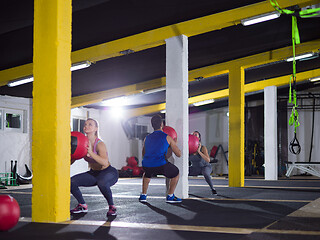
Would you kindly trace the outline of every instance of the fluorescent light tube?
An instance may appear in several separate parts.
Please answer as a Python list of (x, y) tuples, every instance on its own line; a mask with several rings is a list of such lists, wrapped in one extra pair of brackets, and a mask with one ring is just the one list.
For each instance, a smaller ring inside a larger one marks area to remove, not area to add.
[(246, 26), (262, 22), (278, 18), (281, 14), (277, 11), (273, 11), (275, 12), (272, 12), (260, 15), (245, 19), (241, 20), (242, 25), (245, 26)]
[(12, 81), (7, 84), (9, 87), (13, 87), (24, 84), (31, 82), (34, 80), (33, 76), (30, 76), (23, 78)]
[(214, 102), (214, 99), (210, 99), (208, 100), (201, 101), (199, 102), (193, 103), (193, 106), (199, 106), (209, 104)]
[[(312, 53), (307, 53), (295, 56), (295, 60), (300, 60), (302, 59), (311, 57), (315, 55), (315, 53), (311, 52)], [(288, 62), (289, 62), (293, 61), (293, 57), (290, 57), (285, 60)]]
[(89, 61), (83, 61), (85, 62), (81, 62), (73, 64), (72, 65), (70, 69), (72, 71), (78, 70), (89, 67), (91, 64), (91, 62)]
[(102, 103), (100, 103), (104, 106), (115, 107), (120, 107), (126, 105), (128, 105), (128, 97), (124, 96), (120, 97), (119, 97), (106, 100), (102, 101)]
[[(34, 80), (33, 76), (29, 76), (19, 79), (17, 79), (12, 81), (7, 84), (9, 87), (13, 87), (24, 84), (31, 82)], [(70, 70), (73, 71), (89, 67), (91, 64), (91, 62), (89, 61), (86, 61), (82, 62), (76, 63), (71, 66)]]
[(310, 78), (309, 81), (312, 82), (320, 81), (320, 76), (318, 77)]
[(166, 86), (163, 86), (159, 88), (156, 88), (148, 90), (143, 90), (143, 93), (146, 94), (150, 94), (160, 92), (166, 90)]

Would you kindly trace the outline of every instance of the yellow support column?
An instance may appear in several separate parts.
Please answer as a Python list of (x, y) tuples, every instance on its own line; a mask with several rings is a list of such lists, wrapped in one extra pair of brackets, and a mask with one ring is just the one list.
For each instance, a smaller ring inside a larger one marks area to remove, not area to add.
[(71, 94), (71, 74), (70, 70), (71, 64), (71, 0), (34, 0), (34, 65), (33, 72), (34, 76), (33, 93), (33, 111), (32, 164), (34, 176), (33, 181), (32, 204), (32, 221), (39, 222), (58, 222), (68, 220), (70, 216), (70, 130)]
[(245, 101), (244, 92), (244, 69), (239, 66), (233, 66), (229, 72), (229, 187), (243, 187), (244, 185), (244, 124), (244, 105)]

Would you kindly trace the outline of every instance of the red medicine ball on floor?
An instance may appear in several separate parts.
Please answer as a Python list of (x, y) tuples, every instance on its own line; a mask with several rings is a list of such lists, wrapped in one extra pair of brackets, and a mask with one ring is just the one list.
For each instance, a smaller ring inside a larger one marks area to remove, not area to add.
[(164, 126), (162, 130), (171, 137), (175, 140), (177, 139), (177, 134), (174, 128), (173, 128), (169, 126)]
[(194, 135), (190, 134), (189, 133), (189, 138), (188, 142), (189, 148), (189, 154), (193, 154), (193, 153), (197, 152), (197, 150), (199, 146), (199, 138)]
[(134, 167), (138, 165), (138, 163), (135, 157), (133, 156), (131, 157), (129, 157), (127, 161), (128, 165), (129, 166)]
[(130, 166), (124, 166), (120, 169), (123, 171), (129, 171), (134, 169)]
[(72, 132), (71, 133), (71, 159), (73, 160), (77, 160), (82, 158), (86, 156), (87, 154), (87, 148), (89, 143), (88, 139), (83, 133), (75, 131), (74, 131)]
[(140, 167), (136, 166), (134, 167), (133, 168), (132, 175), (135, 176), (140, 176), (141, 172), (141, 171)]
[(0, 195), (0, 231), (6, 231), (14, 227), (17, 223), (19, 219), (20, 215), (20, 209), (19, 205), (16, 200), (12, 197), (8, 195)]

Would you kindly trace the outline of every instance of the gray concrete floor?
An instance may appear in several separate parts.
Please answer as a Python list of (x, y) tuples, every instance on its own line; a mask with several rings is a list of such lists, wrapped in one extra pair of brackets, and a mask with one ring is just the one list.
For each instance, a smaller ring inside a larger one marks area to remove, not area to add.
[[(277, 181), (267, 181), (257, 178), (246, 179), (244, 188), (228, 188), (228, 179), (223, 177), (213, 179), (219, 196), (213, 196), (203, 177), (194, 177), (189, 179), (189, 198), (183, 200), (182, 204), (166, 204), (165, 199), (165, 178), (153, 178), (149, 188), (147, 205), (137, 201), (141, 190), (141, 178), (122, 178), (112, 189), (114, 196), (114, 201), (118, 211), (117, 217), (108, 219), (106, 215), (107, 207), (106, 201), (99, 191), (97, 187), (82, 188), (83, 195), (89, 207), (89, 213), (71, 216), (71, 221), (55, 224), (31, 223), (31, 186), (23, 186), (0, 190), (0, 194), (10, 194), (19, 202), (22, 217), (17, 225), (7, 232), (0, 232), (0, 239), (16, 239), (20, 238), (29, 239), (141, 239), (247, 239), (320, 239), (320, 206), (318, 198), (320, 198), (320, 179), (311, 177), (284, 179)], [(71, 197), (71, 208), (76, 204), (75, 198)], [(313, 206), (312, 210), (307, 210), (309, 206)]]

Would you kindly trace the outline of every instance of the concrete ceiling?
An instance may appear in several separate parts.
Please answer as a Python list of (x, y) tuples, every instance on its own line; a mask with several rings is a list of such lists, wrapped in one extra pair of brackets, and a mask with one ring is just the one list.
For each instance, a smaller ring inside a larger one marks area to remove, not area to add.
[[(174, 29), (189, 36), (189, 69), (190, 73), (189, 96), (197, 96), (214, 92), (228, 88), (228, 73), (212, 70), (212, 74), (204, 75), (205, 70), (219, 66), (231, 64), (236, 60), (240, 61), (254, 55), (258, 57), (264, 53), (269, 54), (278, 49), (290, 48), (292, 43), (291, 36), (291, 16), (281, 15), (278, 19), (245, 27), (241, 25), (239, 21), (242, 16), (254, 16), (255, 12), (272, 11), (269, 1), (244, 0), (240, 1), (226, 0), (221, 1), (203, 0), (164, 0), (160, 1), (140, 0), (73, 0), (72, 37), (72, 60), (74, 64), (78, 59), (89, 60), (96, 59), (90, 67), (82, 70), (72, 72), (72, 86), (73, 106), (82, 106), (101, 108), (100, 100), (125, 95), (131, 95), (128, 108), (132, 110), (159, 104), (165, 102), (165, 91), (152, 94), (144, 94), (140, 91), (158, 87), (165, 84), (165, 46), (162, 38), (158, 42), (142, 43), (146, 40), (129, 40), (136, 39), (149, 33), (154, 38), (161, 31), (169, 36)], [(25, 97), (32, 97), (32, 83), (10, 88), (5, 85), (14, 76), (20, 76), (21, 71), (25, 75), (32, 74), (33, 40), (33, 0), (12, 0), (3, 2), (0, 11), (0, 50), (2, 58), (0, 60), (0, 94)], [(292, 70), (292, 64), (285, 61), (280, 56), (276, 61), (253, 64), (246, 69), (246, 80), (247, 84), (267, 79), (271, 79), (290, 74)], [(313, 51), (319, 51), (320, 30), (320, 17), (312, 18), (298, 18), (298, 25), (302, 44), (312, 45)], [(320, 57), (305, 61), (297, 62), (297, 72), (303, 72), (320, 68)], [(97, 56), (93, 56), (90, 50), (100, 44), (116, 50), (112, 53), (107, 52)], [(312, 4), (319, 3), (320, 1), (298, 1), (278, 0), (279, 4), (289, 6), (298, 2), (301, 7)], [(303, 80), (300, 89), (309, 89), (318, 86)], [(127, 55), (119, 53), (132, 48), (135, 52)], [(214, 103), (205, 108), (212, 108), (219, 103)], [(121, 46), (120, 52), (113, 46)], [(216, 19), (216, 25), (209, 19)], [(192, 29), (187, 31), (185, 25)], [(200, 27), (203, 22), (204, 30)]]

